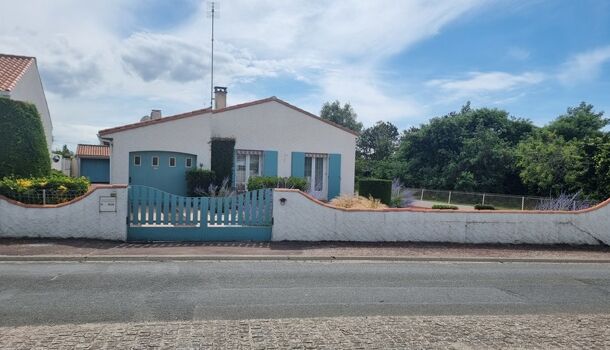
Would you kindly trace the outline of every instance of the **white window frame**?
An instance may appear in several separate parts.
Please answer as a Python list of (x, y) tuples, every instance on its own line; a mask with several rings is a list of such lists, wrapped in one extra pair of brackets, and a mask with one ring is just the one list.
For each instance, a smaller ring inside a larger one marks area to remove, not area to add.
[[(185, 160), (185, 168), (191, 168), (192, 166), (192, 157), (186, 157)], [(190, 160), (190, 165), (189, 163)]]
[[(139, 155), (134, 155), (133, 164), (135, 166), (141, 166), (141, 156)], [(136, 163), (136, 158), (139, 161), (137, 162)]]
[[(236, 170), (235, 181), (236, 179), (235, 187), (239, 190), (243, 189), (247, 192), (247, 184), (250, 176), (262, 176), (263, 167), (264, 161), (263, 152), (254, 150), (236, 150), (237, 156), (245, 156), (245, 183), (237, 183), (237, 163), (236, 166), (235, 172)], [(258, 169), (258, 173), (255, 175), (250, 175), (250, 155), (259, 155)]]
[[(169, 157), (168, 160), (168, 166), (171, 167), (176, 167), (177, 163), (176, 157)], [(172, 158), (174, 163), (172, 166)]]
[[(310, 186), (309, 193), (318, 199), (327, 199), (328, 195), (328, 154), (310, 153), (306, 153), (305, 158), (312, 158), (311, 176), (306, 178)], [(320, 191), (315, 191), (315, 185), (316, 159), (322, 159), (322, 187)]]
[[(160, 157), (158, 156), (152, 156), (151, 159), (151, 166), (154, 168), (158, 168), (160, 163)], [(157, 164), (155, 165), (155, 158), (157, 162), (156, 162)]]

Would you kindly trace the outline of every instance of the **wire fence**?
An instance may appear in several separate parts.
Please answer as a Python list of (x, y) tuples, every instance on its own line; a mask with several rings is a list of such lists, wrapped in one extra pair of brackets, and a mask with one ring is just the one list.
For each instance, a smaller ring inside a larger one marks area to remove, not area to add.
[(553, 199), (548, 197), (524, 196), (511, 195), (488, 193), (466, 192), (457, 191), (437, 190), (409, 188), (415, 200), (461, 205), (474, 205), (478, 204), (491, 205), (499, 209), (524, 210), (535, 210), (540, 207), (553, 201)]
[(67, 190), (63, 191), (57, 190), (49, 190), (43, 189), (41, 190), (29, 190), (24, 192), (10, 191), (3, 191), (1, 194), (8, 198), (12, 199), (25, 204), (40, 204), (44, 205), (49, 204), (58, 204), (70, 201), (85, 194), (86, 192), (74, 190)]

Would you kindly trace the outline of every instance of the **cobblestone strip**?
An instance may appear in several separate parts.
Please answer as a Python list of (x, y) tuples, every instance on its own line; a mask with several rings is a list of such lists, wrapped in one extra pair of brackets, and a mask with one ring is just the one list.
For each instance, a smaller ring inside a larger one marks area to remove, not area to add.
[(610, 349), (610, 315), (521, 315), (517, 316), (428, 316), (406, 317), (351, 317), (329, 318), (230, 320), (177, 322), (90, 324), (76, 325), (0, 327), (0, 348), (5, 349), (237, 349), (392, 349), (415, 348), (447, 348), (451, 349), (486, 348), (508, 349), (513, 348), (593, 348)]

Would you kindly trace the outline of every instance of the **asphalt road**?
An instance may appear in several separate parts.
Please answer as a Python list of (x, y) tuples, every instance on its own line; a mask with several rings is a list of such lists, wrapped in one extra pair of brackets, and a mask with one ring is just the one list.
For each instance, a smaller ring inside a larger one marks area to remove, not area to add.
[(442, 315), (556, 313), (610, 313), (610, 266), (606, 264), (478, 263), (434, 263), (247, 261), (201, 261), (195, 262), (47, 263), (0, 263), (0, 326), (103, 322), (157, 321), (184, 320), (383, 315)]

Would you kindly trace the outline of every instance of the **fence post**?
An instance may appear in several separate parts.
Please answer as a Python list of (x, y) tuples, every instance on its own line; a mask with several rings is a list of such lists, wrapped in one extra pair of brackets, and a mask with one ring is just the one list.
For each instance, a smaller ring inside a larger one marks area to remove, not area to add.
[(42, 192), (43, 205), (46, 205), (46, 189), (43, 189), (42, 191), (43, 193)]
[(451, 199), (452, 191), (449, 191), (448, 200), (448, 204), (451, 204)]
[(524, 208), (524, 201), (525, 197), (523, 196), (522, 198), (521, 209), (523, 212)]
[(423, 189), (422, 187), (421, 192), (420, 200), (423, 201), (424, 191), (424, 187)]
[(485, 203), (485, 193), (483, 193), (482, 199), (482, 203), (480, 204), (484, 205)]

